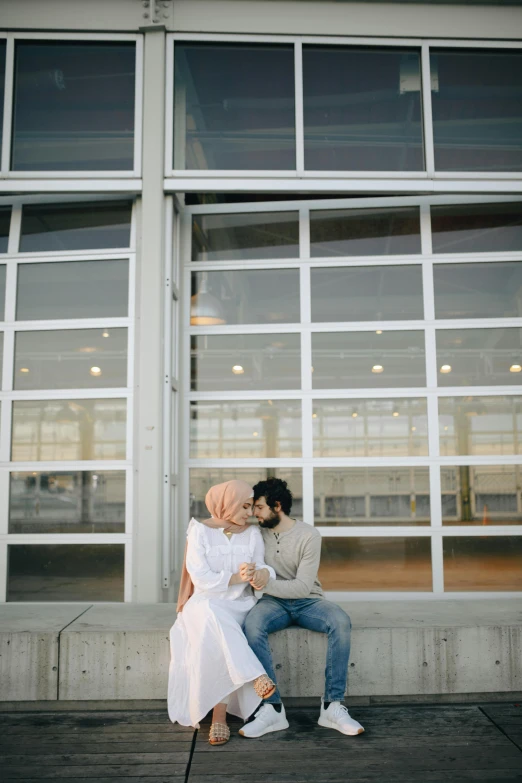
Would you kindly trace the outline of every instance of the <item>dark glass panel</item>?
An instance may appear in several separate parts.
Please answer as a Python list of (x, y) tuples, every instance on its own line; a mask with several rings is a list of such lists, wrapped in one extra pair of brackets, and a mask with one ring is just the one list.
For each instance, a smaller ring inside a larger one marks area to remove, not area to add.
[(443, 538), (444, 584), (445, 591), (522, 591), (522, 536), (452, 536)]
[(431, 215), (433, 253), (470, 253), (519, 251), (522, 247), (522, 202), (511, 203), (431, 206)]
[(522, 371), (522, 329), (514, 328), (479, 328), (477, 329), (439, 329), (436, 334), (437, 349), (438, 381), (439, 386), (462, 386), (519, 385)]
[(509, 262), (452, 264), (435, 264), (433, 268), (435, 301), (436, 318), (475, 318), (522, 317), (522, 261)]
[(8, 249), (9, 233), (10, 229), (11, 211), (11, 207), (0, 207), (0, 253), (6, 253)]
[(274, 213), (270, 212), (252, 214), (194, 215), (192, 225), (192, 261), (268, 259), (299, 258), (299, 225), (297, 212), (288, 212)]
[(420, 224), (420, 215), (418, 207), (402, 207), (400, 208), (388, 208), (325, 210), (312, 211), (310, 217), (310, 247), (311, 257), (332, 257), (378, 255), (400, 255), (421, 253)]

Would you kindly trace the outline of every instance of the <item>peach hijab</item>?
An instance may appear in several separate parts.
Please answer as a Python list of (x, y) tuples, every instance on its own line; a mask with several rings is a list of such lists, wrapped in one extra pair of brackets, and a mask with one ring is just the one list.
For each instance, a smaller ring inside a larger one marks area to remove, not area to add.
[[(244, 503), (253, 498), (253, 490), (251, 486), (242, 480), (232, 480), (211, 487), (207, 493), (205, 500), (206, 506), (212, 518), (202, 521), (206, 526), (221, 529), (228, 533), (243, 533), (246, 525), (236, 523), (232, 520), (241, 510)], [(181, 575), (177, 606), (177, 611), (181, 612), (184, 606), (194, 592), (194, 587), (186, 567), (187, 541)]]

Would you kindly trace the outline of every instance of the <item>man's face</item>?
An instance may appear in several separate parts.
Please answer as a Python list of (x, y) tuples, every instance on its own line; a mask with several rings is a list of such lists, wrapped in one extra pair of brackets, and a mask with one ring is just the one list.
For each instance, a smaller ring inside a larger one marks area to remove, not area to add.
[(279, 502), (276, 503), (273, 511), (266, 502), (266, 497), (261, 497), (254, 501), (254, 515), (257, 519), (260, 526), (268, 529), (276, 527), (279, 523), (281, 510)]

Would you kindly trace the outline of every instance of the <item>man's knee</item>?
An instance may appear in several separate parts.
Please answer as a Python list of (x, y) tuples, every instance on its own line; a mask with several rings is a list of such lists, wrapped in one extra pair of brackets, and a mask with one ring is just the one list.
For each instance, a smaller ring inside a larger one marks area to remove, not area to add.
[(341, 607), (335, 606), (335, 608), (332, 612), (330, 620), (330, 630), (338, 635), (342, 638), (349, 638), (350, 636), (352, 627), (350, 618), (347, 614)]

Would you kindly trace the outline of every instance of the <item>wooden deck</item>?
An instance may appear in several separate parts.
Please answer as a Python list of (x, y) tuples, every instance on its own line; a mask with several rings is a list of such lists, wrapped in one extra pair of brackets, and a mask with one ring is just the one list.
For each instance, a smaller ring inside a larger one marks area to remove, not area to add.
[(0, 780), (30, 783), (54, 779), (62, 783), (90, 779), (98, 783), (170, 783), (180, 781), (191, 783), (392, 783), (457, 783), (471, 782), (512, 783), (522, 781), (522, 704), (361, 707), (353, 709), (354, 716), (366, 726), (366, 733), (357, 737), (348, 737), (317, 725), (317, 709), (297, 708), (287, 710), (291, 729), (250, 741), (238, 735), (239, 721), (231, 721), (232, 737), (228, 744), (214, 749), (207, 742), (208, 720), (199, 731), (171, 725), (164, 711), (72, 712), (13, 712), (0, 714)]

